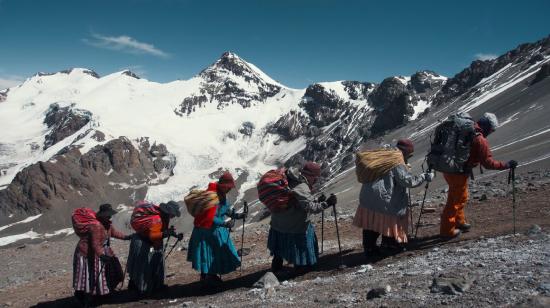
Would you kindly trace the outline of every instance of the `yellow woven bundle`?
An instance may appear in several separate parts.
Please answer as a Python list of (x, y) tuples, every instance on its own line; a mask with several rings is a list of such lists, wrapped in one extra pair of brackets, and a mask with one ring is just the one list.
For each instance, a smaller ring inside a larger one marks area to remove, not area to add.
[(373, 150), (356, 153), (356, 172), (357, 178), (360, 183), (367, 183), (377, 180), (389, 172), (390, 170), (399, 165), (405, 164), (402, 152), (400, 150), (388, 149), (380, 149), (376, 150)]
[(202, 213), (202, 212), (215, 206), (219, 203), (219, 199), (217, 193), (215, 192), (203, 190), (192, 190), (184, 199), (189, 214), (190, 214), (194, 217)]

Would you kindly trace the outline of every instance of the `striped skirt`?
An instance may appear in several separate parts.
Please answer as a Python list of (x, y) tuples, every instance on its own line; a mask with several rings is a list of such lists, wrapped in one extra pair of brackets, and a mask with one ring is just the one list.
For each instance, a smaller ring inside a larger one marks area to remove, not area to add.
[(75, 291), (82, 291), (88, 294), (97, 295), (105, 295), (110, 293), (104, 269), (103, 262), (97, 257), (90, 258), (80, 253), (78, 247), (77, 248), (74, 253), (73, 262), (73, 287)]
[(131, 284), (136, 287), (138, 291), (145, 294), (149, 294), (156, 289), (160, 287), (164, 284), (165, 267), (163, 254), (162, 250), (154, 250), (150, 242), (146, 240), (141, 239), (140, 236), (133, 236), (130, 245), (127, 264), (127, 268)]
[(290, 263), (298, 266), (313, 265), (317, 263), (318, 255), (319, 255), (317, 238), (314, 227), (310, 222), (305, 233), (283, 233), (271, 228), (269, 232), (267, 247), (270, 251), (272, 256), (276, 256), (282, 258)]

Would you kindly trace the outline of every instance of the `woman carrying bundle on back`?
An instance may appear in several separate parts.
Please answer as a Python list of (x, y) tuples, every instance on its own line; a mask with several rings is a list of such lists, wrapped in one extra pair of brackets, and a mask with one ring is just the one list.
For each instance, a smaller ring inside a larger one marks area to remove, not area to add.
[[(240, 266), (241, 262), (230, 236), (229, 231), (234, 225), (233, 219), (241, 219), (245, 217), (245, 214), (238, 214), (231, 210), (230, 204), (227, 199), (227, 193), (235, 187), (235, 182), (230, 172), (224, 172), (217, 182), (209, 183), (207, 191), (196, 190), (192, 191), (185, 199), (186, 204), (189, 213), (195, 217), (194, 222), (194, 228), (189, 243), (187, 260), (192, 262), (192, 267), (201, 274), (200, 278), (202, 282), (208, 285), (217, 285), (222, 282), (219, 275), (226, 274), (233, 271)], [(228, 222), (225, 221), (226, 217), (232, 218)]]
[(150, 294), (154, 291), (165, 287), (164, 280), (165, 270), (163, 243), (163, 239), (171, 236), (180, 240), (184, 237), (182, 233), (176, 234), (173, 227), (169, 228), (170, 220), (181, 215), (178, 203), (174, 201), (170, 201), (167, 203), (162, 203), (158, 206), (146, 201), (139, 201), (135, 206), (131, 219), (131, 224), (137, 234), (132, 239), (130, 246), (128, 257), (127, 267), (130, 279), (128, 288), (138, 291), (141, 294)]
[[(308, 161), (301, 170), (295, 168), (272, 170), (265, 174), (258, 185), (260, 200), (271, 210), (271, 227), (269, 233), (267, 246), (272, 256), (272, 272), (280, 272), (283, 268), (283, 259), (293, 265), (297, 275), (308, 271), (317, 263), (318, 255), (318, 245), (314, 227), (311, 222), (311, 214), (319, 213), (325, 209), (336, 204), (336, 196), (332, 195), (325, 201), (323, 197), (316, 201), (312, 195), (312, 190), (320, 175), (320, 165)], [(283, 201), (278, 205), (277, 199)], [(282, 199), (276, 198), (278, 194)]]
[(72, 216), (73, 228), (80, 239), (75, 250), (73, 261), (73, 285), (75, 292), (75, 296), (79, 303), (86, 307), (91, 304), (91, 297), (95, 295), (106, 295), (112, 292), (123, 279), (123, 275), (121, 265), (110, 246), (110, 238), (113, 237), (117, 239), (128, 240), (132, 237), (120, 232), (112, 226), (111, 217), (118, 212), (114, 211), (110, 204), (102, 204), (97, 213), (88, 208), (79, 208), (75, 210)]
[(408, 159), (413, 156), (414, 148), (412, 141), (408, 139), (400, 139), (395, 148), (387, 148), (370, 151), (361, 152), (357, 154), (356, 169), (358, 180), (362, 185), (359, 200), (359, 204), (352, 224), (363, 229), (363, 243), (365, 256), (369, 257), (379, 254), (379, 249), (376, 244), (378, 237), (382, 235), (381, 247), (392, 253), (402, 251), (401, 243), (407, 243), (408, 214), (408, 200), (407, 189), (420, 186), (425, 181), (432, 181), (434, 173), (426, 173), (415, 176), (410, 173), (406, 164)]

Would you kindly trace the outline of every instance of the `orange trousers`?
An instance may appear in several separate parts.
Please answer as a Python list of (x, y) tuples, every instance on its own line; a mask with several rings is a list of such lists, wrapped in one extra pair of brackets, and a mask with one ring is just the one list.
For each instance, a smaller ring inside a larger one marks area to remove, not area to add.
[(466, 223), (464, 212), (464, 207), (468, 200), (468, 175), (460, 174), (450, 174), (444, 173), (444, 177), (449, 186), (447, 202), (441, 216), (440, 234), (443, 236), (448, 236), (452, 235), (456, 227)]

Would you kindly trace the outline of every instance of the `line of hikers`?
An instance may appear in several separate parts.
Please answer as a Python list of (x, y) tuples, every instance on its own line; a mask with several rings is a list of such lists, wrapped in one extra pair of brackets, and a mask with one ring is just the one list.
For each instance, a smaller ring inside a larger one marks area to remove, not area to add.
[[(414, 145), (410, 139), (400, 139), (395, 146), (357, 153), (356, 171), (361, 187), (358, 206), (352, 225), (363, 229), (363, 244), (365, 256), (370, 257), (381, 253), (380, 248), (394, 252), (402, 250), (407, 240), (410, 205), (408, 190), (434, 179), (433, 170), (444, 170), (444, 177), (449, 186), (447, 203), (442, 213), (440, 235), (445, 239), (453, 238), (470, 229), (464, 215), (464, 207), (468, 199), (468, 180), (473, 168), (480, 164), (487, 169), (514, 169), (518, 163), (513, 160), (506, 163), (493, 160), (486, 137), (499, 126), (495, 114), (486, 113), (476, 123), (466, 114), (453, 115), (436, 129), (428, 158), (429, 170), (414, 176), (407, 164), (414, 151)], [(73, 267), (75, 296), (86, 306), (92, 295), (105, 295), (114, 290), (124, 279), (125, 272), (110, 247), (110, 237), (131, 241), (126, 269), (130, 278), (128, 288), (143, 294), (150, 294), (164, 287), (165, 246), (162, 240), (172, 237), (182, 240), (183, 235), (170, 226), (170, 220), (181, 215), (178, 203), (173, 201), (156, 205), (142, 200), (135, 205), (130, 224), (136, 232), (131, 235), (122, 234), (111, 225), (111, 218), (116, 212), (109, 203), (101, 205), (97, 213), (85, 207), (74, 211), (73, 226), (80, 239), (75, 251)], [(293, 265), (297, 274), (308, 272), (317, 262), (320, 253), (311, 216), (337, 204), (336, 195), (314, 197), (315, 186), (321, 174), (321, 167), (315, 162), (306, 162), (303, 166), (268, 171), (260, 180), (257, 187), (260, 201), (272, 212), (267, 246), (272, 257), (271, 270), (276, 273), (283, 270), (283, 261)], [(224, 172), (217, 181), (209, 184), (207, 190), (193, 190), (185, 199), (187, 210), (194, 218), (194, 227), (189, 241), (187, 259), (206, 285), (218, 285), (221, 281), (220, 275), (235, 271), (242, 262), (229, 235), (235, 220), (246, 219), (246, 211), (237, 214), (227, 201), (227, 195), (236, 185), (230, 172)], [(452, 144), (456, 152), (462, 145), (467, 153), (461, 157), (449, 152), (445, 145)], [(471, 130), (469, 136), (462, 134), (464, 126)], [(381, 247), (376, 245), (381, 234)], [(459, 165), (459, 171), (450, 167)]]

